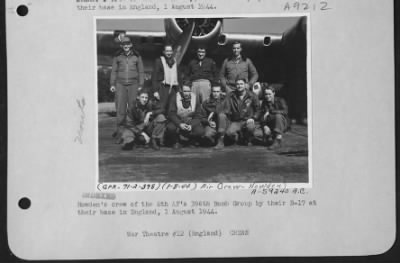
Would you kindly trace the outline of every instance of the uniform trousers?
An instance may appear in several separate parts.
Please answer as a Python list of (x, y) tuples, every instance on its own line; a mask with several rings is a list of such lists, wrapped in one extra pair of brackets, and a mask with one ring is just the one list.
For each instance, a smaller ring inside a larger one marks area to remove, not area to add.
[(176, 96), (176, 94), (178, 91), (178, 86), (175, 85), (171, 86), (170, 85), (161, 83), (160, 86), (159, 93), (160, 99), (160, 103), (165, 110), (165, 112), (168, 112), (168, 106), (170, 101), (173, 96)]
[(251, 124), (247, 124), (247, 122), (245, 121), (234, 121), (233, 123), (232, 121), (226, 131), (226, 135), (231, 138), (242, 135), (243, 139), (245, 139), (249, 141), (251, 141), (256, 137), (262, 136), (262, 131), (259, 124), (257, 123)]
[(158, 139), (162, 140), (164, 136), (165, 129), (166, 119), (164, 115), (160, 114), (146, 126), (145, 125), (144, 123), (139, 124), (134, 126), (128, 126), (124, 128), (122, 134), (123, 144), (126, 144), (134, 141), (137, 137), (141, 136), (141, 133), (144, 132), (150, 137), (153, 139)]
[(199, 98), (200, 103), (204, 101), (208, 98), (210, 97), (211, 91), (211, 84), (209, 80), (205, 79), (200, 79), (192, 82), (192, 92), (194, 92), (195, 93), (197, 98)]
[(216, 125), (218, 126), (215, 128), (211, 128), (210, 126), (206, 126), (205, 128), (205, 132), (204, 137), (208, 138), (209, 140), (213, 141), (217, 133), (218, 133), (223, 136), (225, 133), (229, 123), (229, 121), (225, 113), (219, 113), (217, 116)]
[(134, 81), (134, 82), (130, 84), (126, 84), (116, 83), (115, 104), (116, 108), (117, 122), (116, 124), (117, 128), (117, 132), (121, 131), (126, 122), (126, 117), (129, 109), (133, 106), (136, 99), (139, 85), (138, 81)]
[(287, 120), (284, 115), (280, 114), (275, 114), (271, 115), (272, 114), (268, 115), (266, 121), (261, 123), (263, 127), (264, 133), (266, 136), (271, 135), (271, 133), (275, 136), (279, 134), (282, 134), (287, 130), (288, 124)]
[(198, 119), (188, 119), (184, 120), (184, 122), (192, 127), (191, 131), (188, 131), (180, 129), (180, 127), (175, 124), (176, 123), (170, 122), (168, 123), (166, 129), (166, 135), (171, 143), (175, 143), (179, 141), (179, 136), (182, 136), (189, 139), (200, 139), (203, 135), (204, 137), (204, 128), (201, 123), (202, 122)]

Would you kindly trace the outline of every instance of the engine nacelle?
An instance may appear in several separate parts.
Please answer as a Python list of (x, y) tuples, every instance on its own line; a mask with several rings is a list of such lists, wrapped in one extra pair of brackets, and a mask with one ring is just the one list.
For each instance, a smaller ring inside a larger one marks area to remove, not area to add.
[[(212, 43), (215, 38), (215, 42), (216, 41), (221, 31), (222, 23), (222, 19), (218, 18), (195, 18), (195, 27), (192, 35), (191, 42), (196, 45)], [(167, 34), (167, 39), (173, 43), (177, 41), (183, 32), (183, 29), (190, 24), (189, 19), (185, 18), (178, 18), (174, 19), (170, 18), (171, 19), (165, 19), (165, 30)]]

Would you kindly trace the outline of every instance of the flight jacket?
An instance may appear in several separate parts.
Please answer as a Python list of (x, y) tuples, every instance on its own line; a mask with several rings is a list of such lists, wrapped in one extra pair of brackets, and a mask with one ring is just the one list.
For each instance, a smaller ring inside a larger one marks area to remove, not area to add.
[(132, 84), (135, 80), (139, 82), (139, 86), (143, 86), (144, 82), (144, 68), (143, 63), (141, 57), (136, 55), (132, 51), (127, 55), (123, 53), (113, 58), (112, 69), (110, 79), (110, 85), (115, 87), (116, 83), (127, 85)]
[(146, 105), (142, 106), (138, 100), (137, 100), (131, 109), (130, 109), (126, 126), (131, 129), (136, 133), (137, 133), (141, 132), (144, 128), (144, 120), (147, 113), (152, 112), (151, 120), (155, 119), (158, 115), (163, 114), (164, 114), (164, 109), (158, 101), (154, 99), (155, 100), (150, 100)]
[(225, 59), (222, 65), (220, 73), (221, 86), (225, 89), (227, 85), (236, 86), (236, 77), (242, 77), (247, 80), (250, 87), (258, 80), (258, 73), (254, 65), (250, 59), (243, 56), (237, 62), (235, 58), (229, 58)]
[(204, 125), (208, 124), (208, 119), (209, 115), (213, 112), (214, 114), (213, 118), (211, 119), (216, 120), (219, 113), (226, 113), (228, 109), (226, 99), (225, 101), (225, 96), (221, 94), (221, 97), (217, 100), (211, 97), (211, 96), (206, 100), (202, 103), (201, 114), (201, 121)]
[(232, 92), (227, 95), (227, 115), (230, 120), (234, 122), (245, 121), (251, 119), (258, 120), (260, 113), (260, 104), (258, 99), (255, 94), (250, 91), (246, 89), (245, 94), (242, 101), (239, 96), (237, 96), (236, 92)]

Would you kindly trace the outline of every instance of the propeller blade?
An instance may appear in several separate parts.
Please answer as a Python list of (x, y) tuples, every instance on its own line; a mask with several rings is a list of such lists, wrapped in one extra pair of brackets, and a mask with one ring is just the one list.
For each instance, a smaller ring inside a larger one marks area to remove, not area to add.
[(183, 31), (178, 40), (175, 44), (174, 49), (175, 57), (177, 64), (178, 65), (179, 65), (183, 58), (186, 52), (191, 40), (193, 32), (195, 28), (195, 20), (191, 19), (189, 24)]

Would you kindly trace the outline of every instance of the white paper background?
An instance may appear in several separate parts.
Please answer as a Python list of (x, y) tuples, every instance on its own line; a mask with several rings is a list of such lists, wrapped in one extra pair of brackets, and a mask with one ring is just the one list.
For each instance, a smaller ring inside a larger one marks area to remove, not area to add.
[[(19, 257), (29, 259), (123, 258), (158, 257), (213, 257), (367, 255), (382, 253), (391, 247), (395, 237), (394, 80), (393, 1), (354, 0), (350, 1), (328, 1), (331, 11), (310, 11), (312, 92), (313, 188), (307, 198), (317, 199), (318, 206), (302, 208), (226, 209), (216, 217), (95, 217), (77, 216), (76, 206), (83, 192), (95, 192), (97, 141), (95, 47), (93, 15), (155, 15), (148, 12), (77, 12), (74, 1), (63, 0), (17, 1), (8, 0), (6, 6), (8, 85), (8, 233), (10, 249)], [(250, 196), (248, 191), (161, 192), (117, 193), (117, 201), (154, 200), (266, 200), (266, 196)], [(214, 229), (251, 228), (251, 236), (239, 238), (226, 235), (219, 239), (140, 239), (126, 238), (126, 231), (143, 229), (172, 231), (183, 227), (187, 229)], [(222, 15), (237, 14), (249, 15), (282, 14), (285, 1), (223, 1), (212, 1), (217, 7), (214, 14)], [(84, 97), (86, 101), (84, 144), (74, 142), (80, 119), (80, 112), (75, 101)], [(33, 203), (29, 210), (20, 210), (16, 204), (21, 197), (29, 197)], [(20, 3), (29, 6), (29, 15), (20, 18), (14, 10)], [(196, 13), (176, 11), (167, 15), (189, 16)]]

